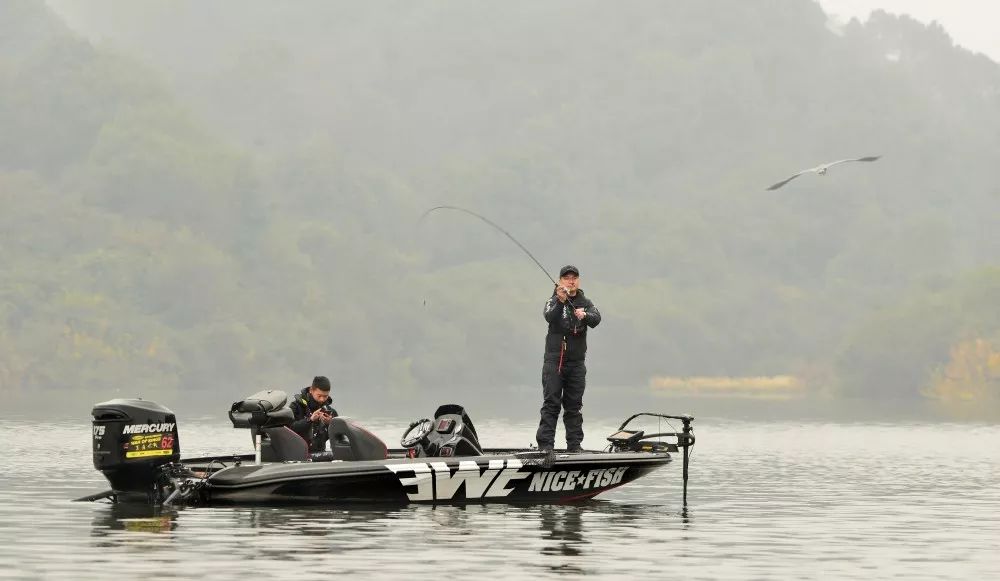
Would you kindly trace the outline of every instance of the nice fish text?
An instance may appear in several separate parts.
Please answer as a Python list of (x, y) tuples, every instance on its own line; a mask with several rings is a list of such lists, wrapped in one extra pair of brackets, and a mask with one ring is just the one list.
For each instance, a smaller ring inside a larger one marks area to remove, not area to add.
[[(458, 469), (453, 472), (445, 462), (385, 464), (385, 466), (399, 477), (400, 484), (405, 487), (416, 486), (416, 492), (406, 492), (410, 501), (445, 500), (454, 498), (460, 487), (464, 490), (464, 499), (505, 497), (515, 490), (507, 486), (514, 481), (532, 477), (527, 492), (540, 492), (585, 490), (620, 484), (628, 467), (621, 467), (583, 471), (534, 472), (522, 471), (523, 463), (517, 459), (490, 460), (487, 468), (481, 470), (475, 461), (460, 461)], [(412, 472), (413, 476), (400, 475)]]

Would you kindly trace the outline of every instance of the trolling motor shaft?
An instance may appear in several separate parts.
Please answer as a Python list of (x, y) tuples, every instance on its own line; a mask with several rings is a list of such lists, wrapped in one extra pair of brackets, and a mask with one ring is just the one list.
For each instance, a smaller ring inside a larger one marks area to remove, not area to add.
[(686, 506), (688, 475), (689, 477), (689, 463), (690, 455), (689, 450), (695, 444), (695, 439), (691, 423), (694, 418), (689, 415), (679, 416), (683, 424), (682, 432), (677, 434), (678, 442), (678, 447), (683, 447), (683, 501)]
[[(687, 487), (689, 476), (690, 449), (695, 443), (692, 424), (694, 417), (690, 415), (671, 415), (649, 412), (641, 412), (631, 416), (624, 421), (619, 428), (617, 433), (608, 437), (612, 447), (617, 449), (637, 451), (654, 449), (652, 444), (642, 441), (662, 437), (676, 437), (676, 443), (668, 443), (665, 447), (666, 452), (676, 452), (683, 448), (683, 501), (686, 506)], [(630, 422), (639, 416), (647, 416), (668, 419), (680, 420), (683, 425), (681, 432), (661, 432), (649, 434), (639, 431), (625, 429)]]

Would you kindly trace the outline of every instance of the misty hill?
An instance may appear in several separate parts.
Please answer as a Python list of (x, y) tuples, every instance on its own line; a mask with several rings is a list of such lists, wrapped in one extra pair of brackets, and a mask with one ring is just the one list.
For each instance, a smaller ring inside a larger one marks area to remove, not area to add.
[[(50, 2), (76, 30), (38, 2), (14, 1), (0, 7), (0, 193), (4, 209), (0, 239), (7, 275), (0, 283), (0, 389), (21, 394), (44, 390), (99, 393), (136, 384), (164, 399), (199, 391), (241, 393), (252, 386), (296, 386), (315, 373), (328, 373), (343, 389), (408, 403), (419, 393), (492, 392), (538, 383), (543, 326), (539, 311), (552, 286), (508, 240), (459, 215), (437, 215), (419, 231), (414, 224), (424, 208), (440, 203), (463, 204), (503, 224), (553, 271), (567, 261), (582, 267), (583, 286), (606, 315), (591, 340), (590, 382), (594, 390), (647, 385), (653, 376), (799, 375), (814, 395), (911, 404), (963, 388), (943, 380), (963, 357), (985, 361), (981, 399), (997, 402), (991, 359), (1000, 348), (999, 189), (992, 170), (1000, 141), (1000, 66), (953, 46), (944, 30), (885, 13), (835, 30), (812, 1), (631, 3), (555, 2), (504, 7), (474, 2), (360, 4)], [(884, 154), (878, 163), (837, 167), (826, 177), (806, 176), (773, 193), (763, 188), (794, 171), (841, 157)]]

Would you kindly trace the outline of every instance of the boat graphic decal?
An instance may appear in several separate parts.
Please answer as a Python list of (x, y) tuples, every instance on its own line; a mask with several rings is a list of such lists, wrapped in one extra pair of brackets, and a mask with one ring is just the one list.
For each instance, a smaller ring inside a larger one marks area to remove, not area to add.
[(411, 501), (490, 498), (506, 497), (513, 491), (512, 483), (531, 477), (527, 492), (549, 492), (587, 490), (620, 484), (628, 467), (616, 467), (583, 471), (540, 471), (526, 470), (519, 459), (493, 459), (484, 469), (474, 461), (460, 461), (457, 469), (453, 470), (444, 462), (434, 461), (427, 463), (395, 463), (384, 465), (396, 475)]
[(172, 434), (155, 433), (153, 434), (135, 434), (131, 436), (128, 442), (124, 444), (125, 455), (126, 459), (145, 458), (159, 456), (169, 456), (173, 455), (174, 438)]
[(529, 485), (528, 492), (568, 491), (585, 490), (620, 484), (628, 467), (614, 467), (605, 469), (598, 469), (586, 471), (571, 471), (543, 472), (535, 473)]

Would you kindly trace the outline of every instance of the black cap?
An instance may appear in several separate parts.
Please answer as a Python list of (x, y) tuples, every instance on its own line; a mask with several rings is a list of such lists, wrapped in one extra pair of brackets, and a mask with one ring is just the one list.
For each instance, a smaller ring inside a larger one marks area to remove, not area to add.
[(559, 272), (559, 276), (562, 277), (569, 273), (572, 273), (579, 276), (579, 272), (578, 268), (572, 265), (566, 265), (561, 268)]
[(330, 381), (327, 377), (323, 376), (316, 376), (313, 380), (311, 387), (320, 389), (321, 391), (328, 392), (331, 390), (331, 385)]

